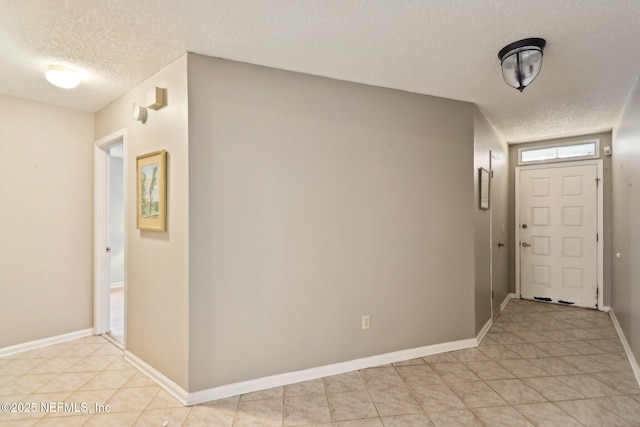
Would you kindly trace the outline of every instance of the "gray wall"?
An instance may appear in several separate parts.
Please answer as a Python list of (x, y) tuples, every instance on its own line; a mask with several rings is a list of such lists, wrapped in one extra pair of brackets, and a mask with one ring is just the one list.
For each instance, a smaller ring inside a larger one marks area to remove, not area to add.
[(93, 324), (93, 133), (94, 119), (92, 114), (37, 103), (0, 94), (0, 196), (0, 300), (0, 348), (91, 328)]
[[(126, 255), (127, 280), (126, 287), (126, 345), (127, 349), (183, 388), (188, 389), (188, 295), (189, 279), (188, 275), (189, 253), (188, 243), (189, 233), (188, 209), (189, 203), (188, 158), (187, 60), (184, 56), (103, 109), (96, 113), (95, 139), (99, 139), (123, 128), (127, 131), (125, 152), (126, 190), (125, 188), (127, 250)], [(136, 156), (162, 149), (167, 149), (167, 232), (143, 231), (136, 229)], [(156, 87), (167, 88), (167, 106), (157, 111), (149, 110), (147, 122), (143, 124), (132, 120), (132, 103), (145, 104), (147, 92)]]
[(612, 169), (613, 173), (613, 239), (612, 252), (621, 254), (620, 258), (612, 257), (612, 277), (613, 283), (612, 308), (637, 360), (640, 354), (640, 196), (640, 82), (637, 80), (629, 96), (613, 135)]
[[(507, 196), (508, 174), (507, 168), (508, 156), (508, 146), (501, 136), (475, 106), (474, 123), (474, 161), (475, 165), (474, 184), (475, 234), (475, 325), (477, 334), (491, 316), (491, 292), (493, 287), (494, 317), (498, 314), (500, 304), (506, 297), (509, 292), (509, 285), (507, 280), (508, 266), (507, 249), (510, 242), (506, 226), (508, 213), (508, 200)], [(494, 176), (491, 180), (490, 197), (490, 210), (483, 210), (479, 208), (479, 175), (477, 170), (481, 167), (494, 172)], [(507, 246), (499, 248), (497, 242), (504, 242)], [(505, 224), (504, 231), (501, 224)], [(494, 158), (490, 159), (493, 152)]]
[[(473, 173), (474, 108), (472, 104), (334, 80), (189, 54), (189, 163), (190, 391), (389, 352), (474, 337), (474, 207)], [(371, 314), (371, 330), (361, 330), (361, 315)]]
[[(509, 187), (509, 229), (515, 233), (515, 168), (518, 162), (518, 149), (522, 148), (556, 144), (594, 139), (600, 139), (600, 156), (603, 160), (604, 175), (602, 179), (604, 204), (603, 209), (603, 242), (604, 262), (603, 304), (608, 307), (611, 303), (611, 288), (612, 278), (611, 274), (612, 238), (612, 157), (602, 155), (604, 146), (611, 146), (612, 140), (610, 132), (545, 140), (532, 143), (514, 144), (510, 146)], [(515, 260), (517, 247), (511, 242), (509, 249), (509, 279), (511, 286), (511, 292), (515, 292)]]

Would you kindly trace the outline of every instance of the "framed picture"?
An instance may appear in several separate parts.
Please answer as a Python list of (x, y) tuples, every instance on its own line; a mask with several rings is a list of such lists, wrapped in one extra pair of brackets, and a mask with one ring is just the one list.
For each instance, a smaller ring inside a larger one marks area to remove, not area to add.
[(161, 150), (138, 156), (137, 159), (137, 228), (141, 230), (166, 231), (166, 163), (167, 151)]
[(479, 208), (485, 210), (489, 209), (490, 197), (489, 199), (490, 187), (490, 175), (488, 170), (484, 168), (479, 168)]

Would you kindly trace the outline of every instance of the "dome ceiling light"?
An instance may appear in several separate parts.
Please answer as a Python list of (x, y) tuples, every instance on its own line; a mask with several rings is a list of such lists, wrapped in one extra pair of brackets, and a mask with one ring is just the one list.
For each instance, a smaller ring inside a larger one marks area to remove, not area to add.
[(517, 89), (521, 92), (534, 80), (539, 73), (542, 65), (543, 50), (546, 44), (546, 40), (539, 38), (528, 38), (509, 44), (499, 51), (498, 56), (501, 62), (502, 72), (504, 80), (508, 85)]
[(52, 84), (58, 87), (66, 89), (70, 89), (76, 87), (79, 83), (79, 79), (75, 72), (65, 67), (56, 65), (50, 65), (47, 72), (45, 74), (46, 79)]

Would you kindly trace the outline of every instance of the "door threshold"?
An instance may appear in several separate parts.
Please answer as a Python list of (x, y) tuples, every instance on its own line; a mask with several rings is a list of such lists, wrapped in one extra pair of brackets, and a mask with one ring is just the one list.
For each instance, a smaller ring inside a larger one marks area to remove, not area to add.
[(124, 344), (122, 343), (114, 337), (112, 336), (110, 332), (108, 332), (101, 335), (103, 336), (103, 337), (116, 346), (122, 350), (125, 350)]

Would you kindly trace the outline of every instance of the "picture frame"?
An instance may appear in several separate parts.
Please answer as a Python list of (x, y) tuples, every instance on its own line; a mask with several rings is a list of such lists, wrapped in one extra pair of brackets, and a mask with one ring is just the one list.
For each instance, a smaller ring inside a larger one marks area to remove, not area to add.
[(488, 210), (490, 206), (490, 174), (488, 170), (481, 167), (479, 170), (479, 208), (484, 210)]
[(160, 231), (166, 231), (166, 212), (167, 208), (166, 193), (166, 182), (167, 178), (166, 165), (167, 154), (166, 150), (160, 150), (145, 154), (136, 157), (137, 180), (137, 228), (141, 230)]

